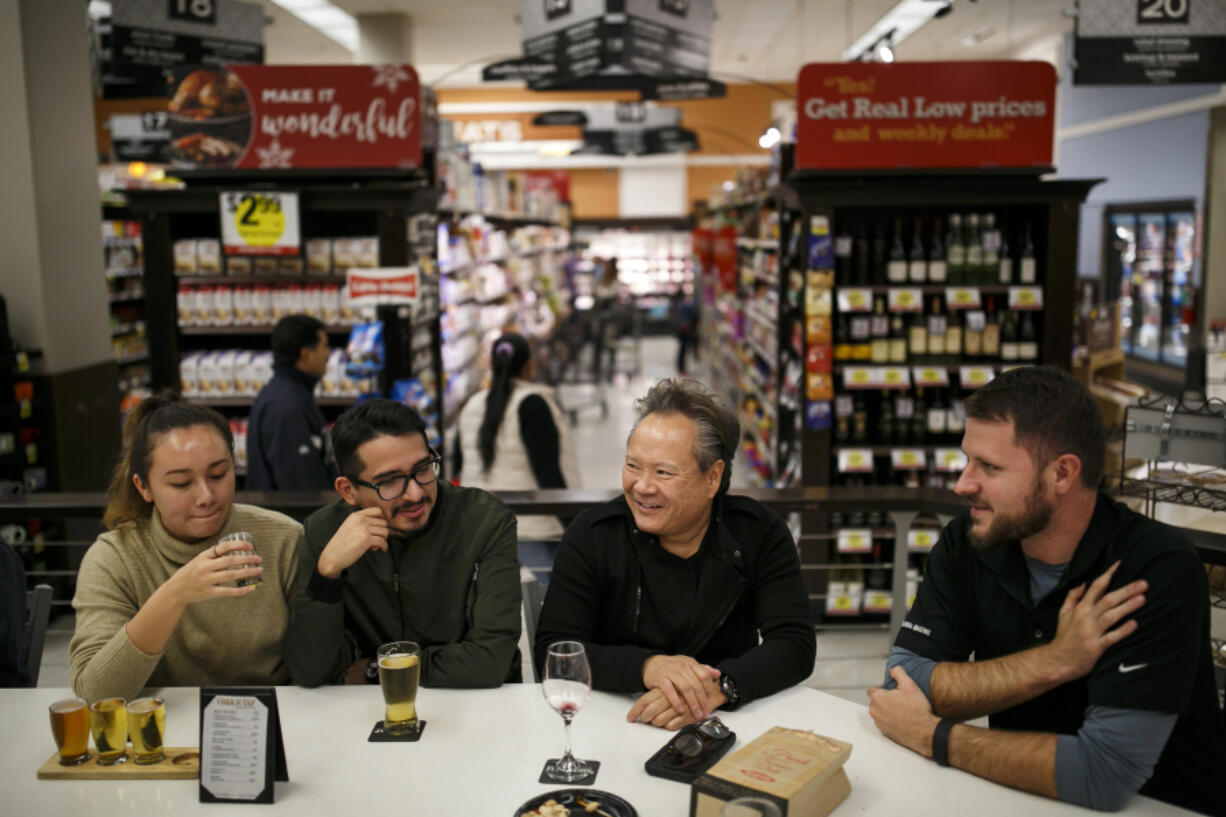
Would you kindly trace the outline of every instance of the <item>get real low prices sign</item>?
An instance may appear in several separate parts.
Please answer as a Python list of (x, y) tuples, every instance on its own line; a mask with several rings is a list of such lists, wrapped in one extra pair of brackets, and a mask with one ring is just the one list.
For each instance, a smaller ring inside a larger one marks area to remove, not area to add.
[(1046, 62), (984, 62), (846, 63), (808, 64), (801, 69), (798, 82), (797, 168), (822, 170), (1000, 168), (1047, 168), (1052, 160), (1056, 80), (1055, 68)]
[(364, 269), (352, 268), (347, 272), (347, 282), (349, 298), (355, 305), (364, 306), (395, 305), (416, 305), (419, 295), (419, 272), (417, 267)]
[(408, 65), (342, 66), (227, 65), (219, 66), (176, 66), (169, 110), (172, 164), (185, 168), (292, 169), (414, 168), (422, 163), (423, 96), (416, 72)]

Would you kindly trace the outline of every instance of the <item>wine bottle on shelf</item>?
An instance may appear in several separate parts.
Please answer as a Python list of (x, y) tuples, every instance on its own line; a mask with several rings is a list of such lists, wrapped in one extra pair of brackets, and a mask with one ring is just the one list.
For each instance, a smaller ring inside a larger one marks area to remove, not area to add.
[(998, 281), (1000, 285), (1009, 285), (1013, 283), (1013, 271), (1014, 265), (1012, 251), (1008, 238), (1007, 230), (1002, 227), (1001, 234), (1001, 241), (999, 254)]
[(937, 284), (941, 284), (947, 282), (947, 267), (945, 249), (941, 237), (941, 219), (938, 217), (933, 219), (933, 227), (928, 252), (928, 261), (927, 272), (928, 280)]
[(982, 339), (982, 357), (987, 360), (992, 361), (998, 360), (1001, 356), (1001, 341), (1000, 326), (992, 297), (988, 297), (987, 302), (987, 308), (985, 312), (985, 320)]
[(858, 362), (868, 362), (871, 358), (871, 316), (865, 313), (852, 313), (849, 318), (851, 338), (851, 360)]
[(988, 213), (983, 216), (983, 255), (980, 281), (984, 284), (990, 284), (995, 282), (999, 274), (1000, 249), (1000, 235), (995, 226), (995, 214)]
[(840, 394), (835, 397), (834, 439), (837, 445), (847, 445), (851, 440), (851, 432), (852, 416), (854, 412), (854, 402), (852, 396), (845, 394)]
[(962, 356), (963, 344), (963, 322), (959, 311), (950, 309), (948, 313), (945, 338), (945, 354), (958, 357)]
[(940, 357), (946, 355), (946, 345), (947, 321), (939, 296), (934, 296), (931, 300), (931, 308), (927, 318), (927, 354), (931, 357)]
[(921, 313), (914, 313), (911, 318), (908, 334), (908, 358), (913, 361), (918, 361), (927, 355), (928, 343), (928, 336), (925, 316)]
[(983, 279), (983, 240), (978, 213), (970, 213), (965, 216), (965, 229), (964, 233), (966, 244), (965, 283), (972, 284), (980, 284)]
[(893, 400), (895, 421), (895, 443), (909, 443), (912, 439), (915, 411), (915, 400), (909, 393), (904, 392), (895, 396)]
[(926, 409), (926, 429), (928, 440), (933, 443), (939, 443), (943, 441), (946, 433), (946, 421), (947, 409), (941, 389), (937, 389), (928, 402)]
[(983, 310), (971, 310), (966, 313), (963, 334), (963, 355), (968, 360), (979, 360), (983, 355), (983, 338), (985, 321)]
[(879, 296), (874, 299), (874, 311), (871, 321), (870, 329), (871, 339), (871, 361), (876, 364), (884, 364), (890, 361), (889, 351), (890, 335), (889, 317), (886, 313), (884, 297)]
[(959, 440), (965, 430), (965, 405), (963, 400), (959, 398), (954, 398), (949, 401), (946, 419), (946, 430), (948, 435)]
[(913, 444), (922, 445), (928, 443), (927, 424), (928, 400), (925, 395), (923, 388), (916, 386), (911, 424), (911, 440)]
[(1037, 281), (1035, 252), (1032, 239), (1030, 222), (1026, 223), (1019, 267), (1019, 279), (1021, 284), (1032, 285)]
[(1026, 363), (1036, 363), (1038, 359), (1038, 342), (1032, 312), (1023, 311), (1020, 319), (1018, 349), (1018, 361)]
[[(871, 553), (866, 556), (869, 560), (865, 580), (865, 599), (868, 600), (870, 591), (874, 596), (884, 593), (888, 594), (891, 590), (890, 583), (890, 571), (886, 568), (885, 549), (881, 539), (874, 538)], [(865, 612), (872, 615), (882, 615), (887, 611), (881, 610), (866, 610)]]
[(912, 283), (925, 283), (928, 279), (928, 262), (922, 240), (922, 217), (915, 217), (914, 228), (907, 270), (907, 279)]
[(868, 420), (867, 409), (864, 398), (858, 394), (853, 401), (853, 409), (851, 429), (852, 433), (852, 442), (858, 444), (862, 444), (868, 441)]
[(851, 357), (851, 335), (848, 317), (846, 313), (840, 313), (835, 322), (835, 340), (833, 354), (835, 361), (849, 361)]
[(895, 221), (893, 238), (890, 247), (889, 257), (887, 265), (886, 279), (889, 284), (899, 284), (906, 283), (908, 275), (908, 261), (902, 238), (902, 220), (899, 216)]
[(849, 286), (853, 284), (853, 275), (852, 264), (854, 239), (844, 224), (843, 229), (835, 238), (834, 243), (835, 265), (835, 276), (836, 284), (842, 286)]
[(1019, 344), (1020, 340), (1017, 320), (1014, 312), (1006, 309), (1000, 332), (1000, 352), (1001, 360), (1006, 364), (1018, 362), (1020, 353)]
[(889, 347), (889, 362), (895, 364), (904, 364), (907, 360), (907, 351), (908, 337), (902, 316), (896, 312), (890, 318)]
[(888, 444), (897, 441), (897, 430), (893, 404), (888, 390), (882, 390), (878, 410), (878, 432), (880, 441)]
[(853, 256), (854, 268), (854, 286), (869, 286), (871, 276), (871, 269), (872, 259), (869, 240), (867, 236), (867, 228), (865, 222), (861, 221), (858, 226)]
[(875, 228), (875, 232), (872, 244), (872, 284), (885, 284), (887, 280), (888, 248), (882, 224), (878, 222)]
[(946, 242), (946, 270), (948, 283), (958, 285), (965, 283), (965, 265), (966, 249), (964, 241), (960, 214), (954, 213), (949, 216), (949, 230)]

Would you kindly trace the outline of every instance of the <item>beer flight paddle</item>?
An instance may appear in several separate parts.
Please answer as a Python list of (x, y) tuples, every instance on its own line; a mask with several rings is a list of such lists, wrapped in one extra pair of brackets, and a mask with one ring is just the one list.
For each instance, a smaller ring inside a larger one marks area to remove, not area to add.
[(289, 781), (275, 689), (270, 687), (202, 687), (200, 691), (200, 769), (199, 802), (238, 802), (273, 803), (275, 798), (275, 782)]

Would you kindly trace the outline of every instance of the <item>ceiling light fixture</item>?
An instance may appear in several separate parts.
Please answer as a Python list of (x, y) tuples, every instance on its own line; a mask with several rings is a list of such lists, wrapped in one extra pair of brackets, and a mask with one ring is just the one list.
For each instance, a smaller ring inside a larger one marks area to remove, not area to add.
[(770, 149), (781, 141), (782, 135), (779, 129), (773, 125), (770, 125), (759, 138), (758, 143), (762, 149)]
[[(945, 16), (951, 10), (953, 0), (902, 0), (884, 15), (867, 31), (841, 53), (843, 61), (856, 61), (867, 60), (892, 61), (892, 49), (933, 18)], [(873, 54), (887, 37), (886, 45), (891, 49), (890, 60)]]
[(275, 4), (350, 51), (357, 53), (359, 39), (357, 20), (328, 0), (271, 0)]

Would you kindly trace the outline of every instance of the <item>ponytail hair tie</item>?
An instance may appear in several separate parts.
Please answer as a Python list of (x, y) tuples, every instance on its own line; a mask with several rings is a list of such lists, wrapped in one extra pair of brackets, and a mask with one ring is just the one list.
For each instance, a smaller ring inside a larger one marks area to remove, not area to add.
[(494, 353), (496, 356), (511, 355), (514, 353), (514, 348), (510, 342), (503, 341), (494, 346)]

